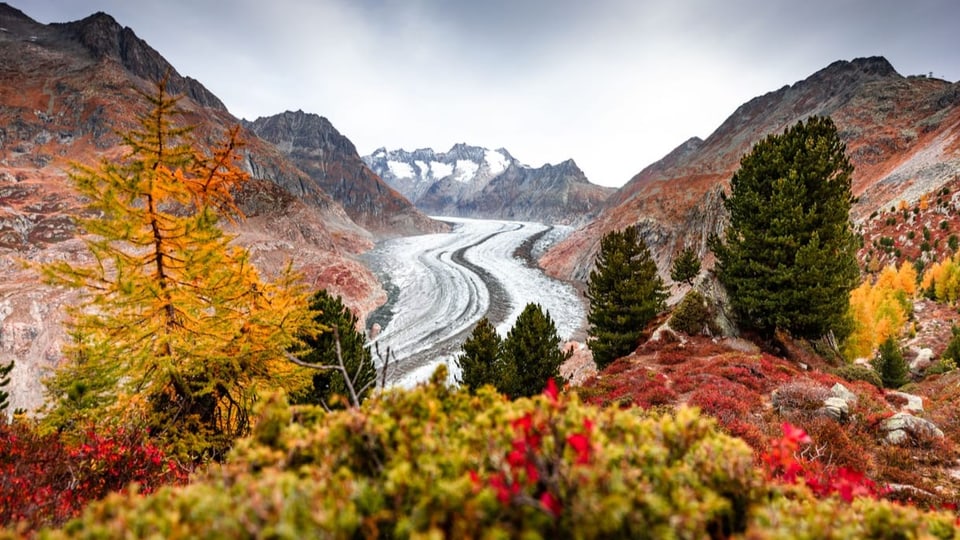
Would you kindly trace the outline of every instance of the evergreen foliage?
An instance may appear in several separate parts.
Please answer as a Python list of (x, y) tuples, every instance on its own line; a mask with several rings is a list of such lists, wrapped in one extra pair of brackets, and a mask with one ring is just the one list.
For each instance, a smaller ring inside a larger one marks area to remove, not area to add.
[(10, 374), (16, 363), (12, 360), (6, 364), (0, 364), (0, 423), (2, 423), (6, 411), (10, 404), (9, 399), (10, 395), (5, 389), (11, 382)]
[(491, 385), (497, 388), (501, 383), (501, 372), (503, 368), (501, 351), (502, 341), (496, 330), (487, 318), (482, 318), (477, 324), (471, 334), (462, 346), (462, 354), (458, 357), (457, 362), (461, 372), (458, 383), (474, 391), (485, 385)]
[(890, 334), (885, 341), (881, 343), (877, 356), (872, 363), (874, 368), (879, 374), (884, 387), (889, 388), (898, 388), (909, 382), (909, 368), (904, 358), (899, 345), (894, 336)]
[(514, 398), (534, 396), (543, 391), (549, 379), (553, 379), (558, 386), (563, 386), (563, 381), (559, 372), (559, 366), (573, 353), (561, 351), (560, 346), (561, 341), (554, 322), (539, 304), (530, 303), (524, 308), (502, 344), (502, 368), (499, 374), (498, 390)]
[[(331, 330), (320, 333), (309, 334), (302, 337), (299, 359), (307, 363), (325, 366), (339, 366), (342, 358), (344, 368), (349, 375), (360, 402), (367, 398), (376, 384), (377, 372), (369, 349), (365, 347), (366, 336), (357, 329), (358, 318), (343, 304), (340, 296), (334, 296), (321, 289), (311, 297), (309, 307), (316, 314), (314, 320), (321, 326)], [(317, 404), (329, 407), (338, 403), (342, 405), (349, 404), (351, 398), (342, 372), (338, 369), (316, 370), (313, 375), (313, 384), (305, 393), (295, 396), (294, 402)]]
[(742, 158), (740, 168), (731, 179), (731, 194), (724, 197), (724, 206), (731, 216), (723, 239), (712, 238), (711, 247), (717, 255), (716, 273), (728, 292), (741, 326), (771, 337), (777, 329), (783, 329), (798, 337), (817, 338), (832, 332), (839, 339), (845, 338), (852, 328), (848, 317), (849, 293), (858, 284), (859, 270), (855, 256), (858, 244), (848, 216), (852, 202), (851, 177), (853, 170), (832, 121), (826, 117), (812, 117), (789, 128), (779, 135), (771, 135), (758, 143)]
[(596, 261), (596, 268), (590, 273), (586, 294), (591, 303), (588, 318), (590, 339), (588, 344), (598, 369), (602, 369), (618, 358), (633, 352), (637, 346), (646, 324), (664, 309), (666, 296), (663, 282), (657, 273), (657, 268), (646, 245), (635, 226), (631, 226), (621, 231), (614, 231), (604, 235)]
[(864, 365), (856, 364), (846, 364), (835, 371), (836, 375), (848, 381), (865, 381), (879, 388), (883, 388), (883, 382), (880, 376), (876, 370)]
[(674, 281), (678, 283), (685, 283), (692, 286), (694, 280), (701, 270), (701, 263), (696, 254), (693, 248), (685, 248), (677, 257), (672, 265), (670, 277)]
[(244, 248), (233, 246), (218, 225), (219, 218), (242, 218), (230, 192), (249, 178), (239, 165), (239, 127), (230, 130), (224, 142), (206, 154), (189, 137), (190, 129), (174, 126), (177, 99), (167, 94), (165, 82), (159, 82), (153, 95), (143, 94), (151, 108), (139, 118), (140, 127), (122, 136), (129, 153), (116, 162), (104, 160), (96, 167), (74, 164), (71, 176), (74, 186), (87, 202), (86, 218), (78, 220), (95, 263), (76, 268), (63, 261), (41, 266), (46, 282), (81, 290), (83, 303), (70, 310), (73, 344), (65, 351), (68, 361), (47, 383), (53, 406), (44, 421), (58, 429), (93, 422), (141, 422), (167, 442), (180, 460), (222, 459), (234, 439), (248, 433), (250, 410), (259, 390), (281, 387), (295, 389), (309, 383), (306, 371), (286, 361), (286, 351), (312, 323), (305, 296), (299, 292), (289, 267), (274, 283), (262, 281)]
[(941, 355), (941, 357), (950, 359), (959, 364), (960, 364), (960, 327), (955, 325), (951, 327), (952, 337), (945, 350)]
[(700, 335), (705, 328), (709, 328), (711, 321), (711, 312), (704, 297), (699, 291), (691, 290), (684, 297), (674, 310), (669, 321), (670, 327), (674, 329), (685, 333), (689, 335)]

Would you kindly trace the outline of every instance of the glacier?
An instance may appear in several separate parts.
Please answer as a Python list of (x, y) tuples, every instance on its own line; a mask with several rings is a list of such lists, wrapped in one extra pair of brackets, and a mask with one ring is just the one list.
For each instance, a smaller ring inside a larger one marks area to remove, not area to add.
[(524, 246), (533, 253), (542, 252), (546, 245), (563, 239), (573, 229), (551, 227), (540, 223), (435, 217), (454, 226), (450, 233), (404, 237), (384, 241), (364, 256), (365, 261), (380, 278), (388, 292), (388, 302), (368, 317), (368, 328), (379, 325), (379, 331), (368, 344), (391, 353), (391, 362), (387, 375), (388, 384), (410, 387), (428, 378), (439, 363), (447, 364), (452, 378), (459, 374), (455, 359), (476, 322), (486, 316), (504, 338), (527, 303), (539, 303), (553, 320), (562, 340), (583, 340), (586, 324), (586, 303), (578, 291), (568, 284), (549, 277), (518, 251)]

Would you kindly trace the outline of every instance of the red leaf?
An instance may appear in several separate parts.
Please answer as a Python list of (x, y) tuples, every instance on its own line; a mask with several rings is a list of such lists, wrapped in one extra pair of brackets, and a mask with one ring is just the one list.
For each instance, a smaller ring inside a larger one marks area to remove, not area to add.
[(540, 498), (540, 503), (546, 511), (554, 517), (558, 517), (562, 511), (562, 506), (558, 500), (547, 490)]
[(544, 390), (544, 395), (548, 398), (551, 403), (556, 403), (558, 398), (558, 389), (555, 382), (553, 378), (549, 378), (547, 382), (546, 386)]

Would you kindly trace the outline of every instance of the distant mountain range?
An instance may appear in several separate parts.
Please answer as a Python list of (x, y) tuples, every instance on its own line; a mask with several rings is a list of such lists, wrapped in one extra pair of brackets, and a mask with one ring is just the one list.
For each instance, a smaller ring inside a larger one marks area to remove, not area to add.
[(455, 145), (448, 152), (436, 152), (428, 147), (412, 151), (379, 149), (363, 158), (370, 168), (411, 201), (421, 210), (432, 215), (520, 220), (580, 225), (590, 220), (601, 209), (603, 202), (616, 190), (590, 183), (573, 160), (535, 168), (522, 164), (503, 148), (494, 150), (460, 143)]

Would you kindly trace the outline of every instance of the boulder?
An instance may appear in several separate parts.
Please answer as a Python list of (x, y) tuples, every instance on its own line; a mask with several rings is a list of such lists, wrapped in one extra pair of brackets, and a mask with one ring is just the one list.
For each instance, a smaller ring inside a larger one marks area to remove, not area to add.
[(913, 414), (923, 412), (923, 402), (922, 397), (907, 393), (898, 391), (891, 391), (889, 393), (900, 397), (907, 400), (907, 403), (901, 407), (901, 411)]
[(908, 413), (900, 412), (883, 421), (881, 425), (881, 429), (886, 432), (885, 439), (887, 443), (897, 445), (903, 444), (909, 441), (911, 432), (913, 434), (931, 436), (940, 438), (944, 437), (944, 433), (933, 423), (924, 419), (916, 417)]
[(840, 383), (836, 383), (831, 389), (831, 395), (836, 398), (839, 398), (845, 401), (849, 405), (855, 404), (857, 400), (857, 396), (843, 385)]
[(821, 411), (824, 415), (838, 422), (844, 422), (847, 420), (849, 413), (849, 407), (848, 403), (845, 399), (837, 397), (828, 397), (825, 401)]
[(912, 372), (921, 372), (933, 364), (933, 351), (928, 348), (921, 348), (916, 350), (916, 357), (909, 362), (909, 367)]

